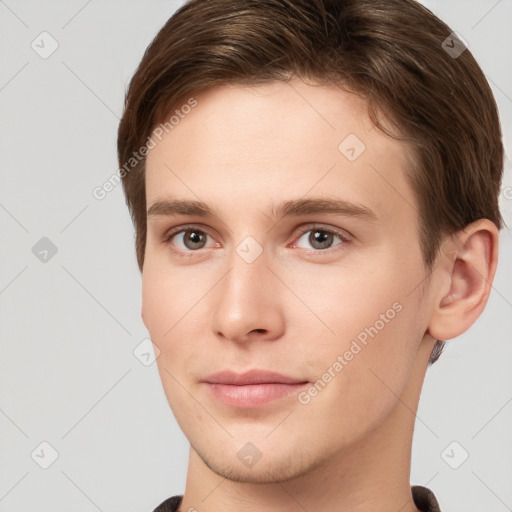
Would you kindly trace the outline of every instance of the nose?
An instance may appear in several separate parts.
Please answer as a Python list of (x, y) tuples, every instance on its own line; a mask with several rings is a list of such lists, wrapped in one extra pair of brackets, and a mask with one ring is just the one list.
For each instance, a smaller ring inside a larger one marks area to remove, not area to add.
[(281, 300), (283, 296), (279, 281), (269, 267), (269, 262), (264, 251), (255, 261), (247, 262), (234, 251), (230, 263), (230, 270), (215, 289), (215, 296), (211, 298), (215, 304), (212, 327), (216, 336), (233, 341), (243, 343), (256, 339), (263, 340), (273, 340), (279, 338), (284, 330), (284, 312)]

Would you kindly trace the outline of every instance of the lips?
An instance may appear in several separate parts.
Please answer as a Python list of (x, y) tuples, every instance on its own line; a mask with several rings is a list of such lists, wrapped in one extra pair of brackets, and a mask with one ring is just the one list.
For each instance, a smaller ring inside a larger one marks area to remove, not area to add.
[(303, 379), (298, 379), (287, 376), (271, 371), (254, 369), (240, 374), (227, 370), (221, 371), (213, 374), (204, 379), (204, 382), (212, 384), (218, 384), (235, 385), (239, 386), (255, 384), (268, 384), (272, 383), (289, 384), (302, 384), (308, 382)]
[(256, 408), (276, 400), (290, 398), (298, 393), (309, 382), (304, 380), (287, 376), (271, 371), (254, 369), (241, 374), (226, 370), (211, 375), (202, 381), (208, 389), (213, 398), (231, 407), (242, 408)]

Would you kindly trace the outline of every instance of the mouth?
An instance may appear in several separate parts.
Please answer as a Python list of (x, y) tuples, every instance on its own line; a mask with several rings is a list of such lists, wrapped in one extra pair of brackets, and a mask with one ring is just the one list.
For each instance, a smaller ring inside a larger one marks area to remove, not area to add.
[(291, 377), (274, 372), (263, 370), (253, 370), (240, 374), (229, 371), (222, 371), (211, 375), (202, 381), (207, 387), (213, 397), (229, 406), (243, 408), (252, 408), (261, 406), (280, 399), (290, 398), (298, 393), (303, 387), (307, 385), (308, 381)]

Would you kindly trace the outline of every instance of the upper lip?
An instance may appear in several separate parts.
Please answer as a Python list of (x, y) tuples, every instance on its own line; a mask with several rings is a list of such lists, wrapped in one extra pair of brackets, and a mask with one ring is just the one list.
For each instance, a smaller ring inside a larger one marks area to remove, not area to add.
[(238, 373), (228, 370), (224, 370), (210, 375), (202, 381), (213, 384), (244, 385), (270, 383), (298, 384), (307, 382), (307, 381), (290, 377), (275, 372), (264, 370), (255, 369), (242, 373)]

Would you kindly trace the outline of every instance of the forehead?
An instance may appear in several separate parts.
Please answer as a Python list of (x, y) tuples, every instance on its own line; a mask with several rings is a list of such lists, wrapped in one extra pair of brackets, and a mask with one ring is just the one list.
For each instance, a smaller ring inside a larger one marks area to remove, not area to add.
[(146, 165), (146, 191), (148, 208), (157, 199), (165, 196), (208, 200), (217, 209), (242, 207), (255, 212), (267, 205), (301, 197), (334, 197), (364, 205), (385, 219), (407, 211), (408, 216), (415, 213), (415, 199), (406, 178), (410, 161), (410, 151), (404, 143), (390, 138), (378, 130), (369, 119), (366, 102), (356, 95), (333, 85), (308, 85), (296, 78), (288, 82), (276, 82), (255, 86), (225, 85), (211, 88), (193, 97), (197, 103), (193, 109), (174, 107), (174, 124), (161, 127), (159, 137), (152, 136), (155, 144), (148, 155)]

